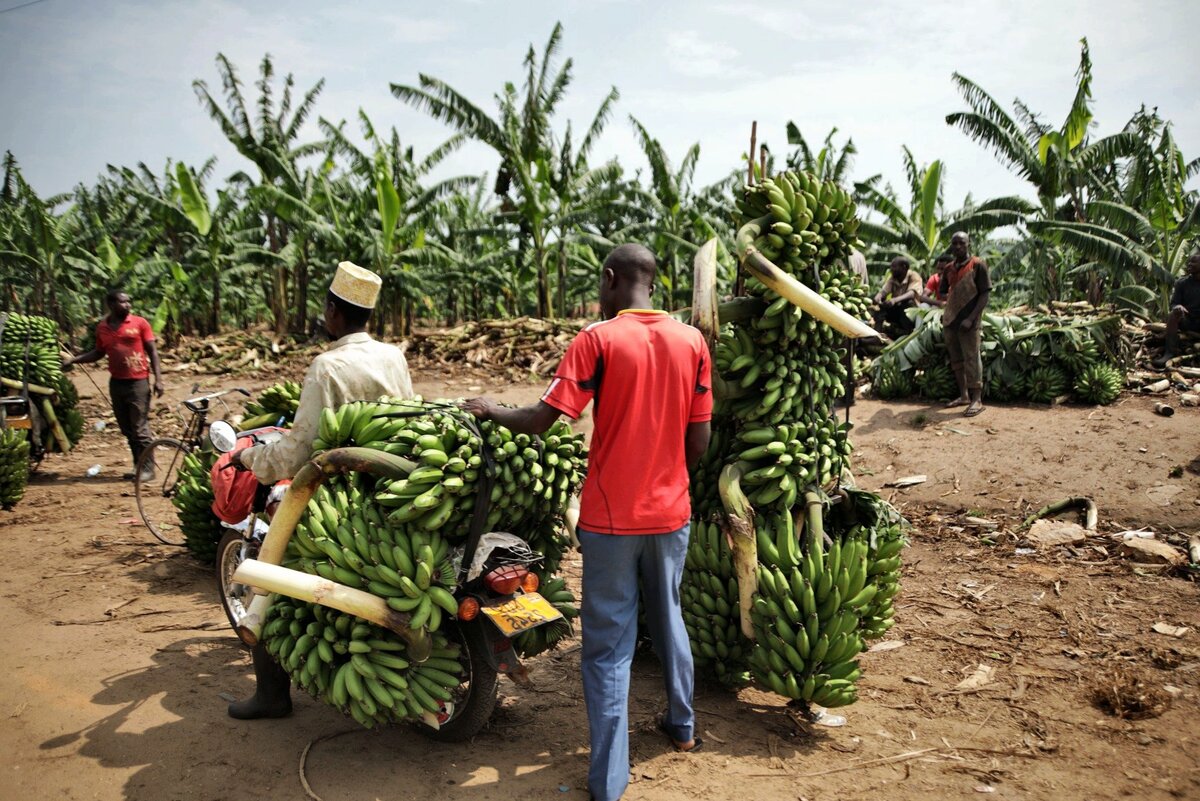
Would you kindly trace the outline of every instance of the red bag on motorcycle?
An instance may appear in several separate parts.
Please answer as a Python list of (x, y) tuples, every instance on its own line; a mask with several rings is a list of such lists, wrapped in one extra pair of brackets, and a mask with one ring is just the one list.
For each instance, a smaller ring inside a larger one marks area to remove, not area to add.
[[(215, 497), (211, 507), (214, 516), (230, 525), (236, 525), (244, 521), (254, 510), (255, 499), (260, 485), (251, 470), (236, 470), (231, 463), (233, 451), (220, 455), (210, 471), (211, 485)], [(282, 428), (270, 426), (239, 434), (237, 438), (237, 448), (245, 448), (278, 440), (286, 431)]]
[(241, 523), (252, 513), (259, 482), (250, 470), (237, 470), (231, 464), (232, 452), (222, 454), (215, 463), (210, 472), (212, 489), (214, 496), (211, 508), (214, 515), (227, 524), (234, 525)]

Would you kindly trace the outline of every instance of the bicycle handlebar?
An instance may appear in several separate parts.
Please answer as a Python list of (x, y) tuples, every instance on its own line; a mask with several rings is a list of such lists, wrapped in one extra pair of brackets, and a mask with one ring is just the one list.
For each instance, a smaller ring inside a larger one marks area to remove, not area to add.
[(235, 392), (242, 394), (247, 397), (251, 396), (250, 391), (242, 387), (234, 388), (204, 395), (198, 396), (184, 400), (182, 405), (194, 412), (198, 412), (206, 410), (210, 401)]

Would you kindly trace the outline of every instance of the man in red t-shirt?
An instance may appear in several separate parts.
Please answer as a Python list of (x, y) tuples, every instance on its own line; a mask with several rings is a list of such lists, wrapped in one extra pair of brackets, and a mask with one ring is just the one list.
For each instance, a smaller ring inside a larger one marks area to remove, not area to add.
[(585, 327), (571, 343), (548, 389), (537, 404), (511, 410), (484, 398), (470, 399), (463, 407), (482, 419), (493, 420), (517, 432), (543, 433), (562, 413), (577, 419), (591, 401), (595, 422), (577, 530), (583, 554), (582, 654), (581, 665), (591, 739), (589, 790), (597, 801), (616, 801), (628, 783), (628, 687), (637, 631), (639, 580), (651, 637), (664, 670), (669, 705), (659, 724), (678, 751), (694, 751), (702, 742), (694, 736), (692, 656), (680, 608), (680, 585), (691, 517), (688, 471), (708, 447), (712, 406), (710, 355), (699, 331), (649, 307), (657, 269), (653, 253), (641, 245), (621, 245), (604, 262), (600, 286), (601, 321)]
[[(135, 471), (141, 454), (154, 438), (149, 426), (150, 396), (149, 374), (154, 373), (154, 395), (161, 396), (164, 391), (153, 329), (144, 318), (131, 314), (131, 300), (124, 291), (113, 289), (105, 295), (109, 313), (97, 326), (95, 349), (63, 362), (64, 371), (77, 363), (92, 363), (107, 355), (110, 375), (110, 392), (113, 411), (122, 433), (126, 438), (132, 453)], [(147, 465), (144, 481), (153, 477), (153, 465)], [(125, 478), (134, 478), (132, 471)]]

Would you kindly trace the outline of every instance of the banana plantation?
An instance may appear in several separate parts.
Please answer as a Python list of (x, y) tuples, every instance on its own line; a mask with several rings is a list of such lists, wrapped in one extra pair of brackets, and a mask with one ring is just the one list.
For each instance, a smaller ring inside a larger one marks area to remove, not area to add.
[[(362, 109), (353, 120), (321, 116), (322, 80), (305, 88), (265, 56), (248, 82), (249, 67), (217, 55), (214, 74), (193, 81), (197, 101), (249, 165), (239, 170), (216, 162), (119, 165), (61, 195), (41, 195), (22, 175), (19, 154), (5, 153), (0, 191), (0, 309), (43, 313), (79, 336), (99, 314), (103, 286), (123, 286), (159, 331), (169, 338), (264, 324), (279, 336), (311, 332), (335, 263), (349, 258), (386, 276), (385, 295), (375, 322), (380, 332), (404, 335), (419, 321), (438, 324), (510, 316), (579, 317), (594, 294), (595, 270), (611, 249), (624, 242), (647, 243), (661, 260), (659, 303), (670, 310), (690, 303), (690, 261), (701, 243), (719, 238), (720, 287), (731, 290), (736, 277), (729, 209), (734, 189), (744, 183), (746, 165), (730, 164), (728, 178), (706, 187), (694, 181), (701, 145), (671, 154), (638, 119), (622, 110), (617, 87), (598, 99), (586, 130), (563, 123), (560, 111), (572, 83), (572, 61), (561, 54), (562, 27), (557, 25), (541, 48), (530, 47), (519, 71), (490, 98), (469, 97), (431, 74), (389, 86), (397, 104), (445, 124), (445, 141), (427, 152), (416, 152), (397, 128), (383, 129), (372, 120), (397, 109)], [(1200, 203), (1189, 183), (1200, 171), (1200, 159), (1189, 159), (1177, 148), (1170, 123), (1151, 108), (1134, 109), (1124, 126), (1101, 131), (1092, 119), (1092, 61), (1084, 39), (1071, 108), (1059, 125), (1017, 99), (1007, 108), (967, 75), (953, 75), (962, 107), (949, 110), (945, 120), (1028, 184), (1021, 196), (946, 198), (943, 161), (902, 147), (903, 185), (854, 174), (855, 145), (834, 130), (814, 148), (795, 122), (779, 133), (787, 147), (766, 160), (766, 170), (803, 169), (849, 188), (864, 220), (858, 236), (875, 276), (897, 255), (927, 273), (955, 230), (971, 232), (976, 251), (988, 258), (1001, 302), (1040, 305), (1056, 300), (1110, 303), (1147, 318), (1159, 317), (1200, 231)], [(637, 163), (599, 162), (594, 146), (613, 126), (628, 125), (644, 156)], [(483, 175), (447, 175), (446, 159), (470, 140), (494, 150), (495, 169)]]

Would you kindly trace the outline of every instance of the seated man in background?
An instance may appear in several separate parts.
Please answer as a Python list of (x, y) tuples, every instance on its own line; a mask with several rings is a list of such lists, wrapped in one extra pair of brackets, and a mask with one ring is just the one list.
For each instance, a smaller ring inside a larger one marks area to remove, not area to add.
[(908, 259), (898, 256), (889, 264), (890, 275), (874, 298), (877, 308), (874, 313), (874, 325), (877, 330), (882, 330), (885, 323), (901, 336), (912, 332), (916, 324), (905, 313), (907, 309), (915, 305), (917, 296), (921, 293), (924, 283), (919, 273), (911, 269)]
[(1169, 305), (1170, 311), (1167, 321), (1164, 349), (1160, 357), (1153, 360), (1153, 364), (1160, 368), (1165, 367), (1168, 361), (1180, 353), (1180, 332), (1200, 333), (1200, 250), (1190, 256), (1185, 267), (1185, 276), (1175, 283)]
[(949, 286), (949, 282), (945, 274), (949, 266), (954, 260), (953, 256), (948, 253), (943, 253), (937, 257), (934, 271), (926, 283), (919, 301), (926, 306), (942, 308), (946, 306)]

